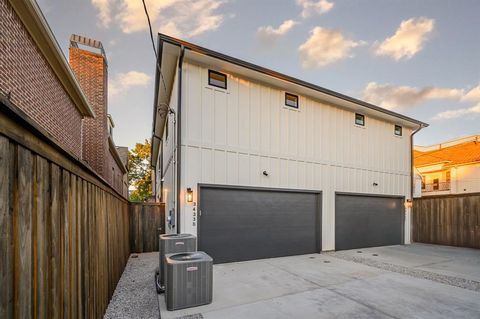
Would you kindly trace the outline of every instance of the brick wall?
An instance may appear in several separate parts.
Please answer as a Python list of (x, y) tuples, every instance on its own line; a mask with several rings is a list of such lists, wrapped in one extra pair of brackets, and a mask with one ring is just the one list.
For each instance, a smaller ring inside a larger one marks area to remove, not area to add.
[(72, 69), (75, 74), (80, 85), (96, 115), (96, 118), (87, 118), (83, 120), (83, 159), (116, 190), (120, 193), (125, 194), (125, 189), (123, 182), (123, 173), (111, 154), (108, 139), (109, 134), (108, 129), (108, 119), (107, 94), (108, 78), (107, 65), (104, 58), (101, 54), (75, 47), (70, 47), (69, 52), (69, 59)]
[(69, 60), (73, 71), (81, 87), (96, 115), (96, 118), (86, 118), (83, 122), (83, 159), (100, 175), (110, 182), (110, 173), (108, 169), (108, 141), (107, 112), (107, 66), (102, 55), (78, 48), (72, 47), (69, 50)]
[(81, 133), (82, 117), (78, 110), (38, 48), (7, 0), (0, 0), (0, 90), (5, 94), (10, 93), (12, 103), (21, 109), (57, 140), (61, 146), (80, 158), (82, 150), (81, 145)]
[(106, 178), (109, 182), (112, 187), (125, 196), (127, 196), (128, 187), (129, 186), (125, 187), (124, 182), (124, 176), (121, 170), (110, 151), (108, 153), (107, 160), (108, 170), (109, 172), (107, 177)]

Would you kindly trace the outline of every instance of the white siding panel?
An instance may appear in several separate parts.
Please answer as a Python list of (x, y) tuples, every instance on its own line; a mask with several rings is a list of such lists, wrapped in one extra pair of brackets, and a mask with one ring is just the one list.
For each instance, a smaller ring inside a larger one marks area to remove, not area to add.
[(250, 110), (250, 145), (249, 150), (260, 151), (261, 131), (260, 132), (261, 114), (261, 88), (259, 85), (251, 83), (250, 88), (250, 104), (249, 102)]
[(250, 146), (250, 87), (249, 82), (240, 80), (239, 82), (238, 99), (239, 103), (238, 112), (239, 142), (239, 148), (242, 150), (248, 150)]
[(213, 128), (215, 137), (215, 147), (220, 147), (225, 148), (227, 139), (227, 95), (225, 92), (214, 90), (214, 118), (215, 120)]
[(241, 185), (250, 185), (250, 163), (248, 154), (244, 154), (240, 153), (239, 155), (238, 153), (238, 163), (239, 175), (238, 184)]
[(237, 156), (237, 153), (233, 152), (227, 152), (227, 159), (226, 163), (227, 167), (226, 166), (227, 180), (227, 184), (234, 185), (240, 184), (239, 183), (238, 177), (239, 173), (238, 160), (239, 156)]
[[(214, 132), (215, 126), (214, 128), (215, 120), (214, 112), (215, 108), (214, 106), (215, 100), (215, 91), (209, 88), (203, 89), (202, 100), (202, 113), (201, 117), (202, 133), (201, 137), (202, 139), (202, 144), (210, 145), (210, 146), (214, 144)], [(190, 112), (190, 110), (186, 108), (185, 112)]]
[[(200, 182), (205, 183), (214, 183), (215, 174), (214, 165), (214, 160), (213, 151), (210, 149), (202, 149), (202, 173), (201, 175), (202, 177)], [(192, 160), (191, 159), (187, 159), (188, 163)], [(186, 164), (184, 165), (188, 165), (190, 164)]]
[(227, 129), (227, 145), (234, 147), (238, 147), (239, 143), (239, 115), (238, 106), (239, 102), (238, 87), (238, 79), (232, 78), (229, 82), (229, 93), (227, 96), (227, 117), (226, 121)]

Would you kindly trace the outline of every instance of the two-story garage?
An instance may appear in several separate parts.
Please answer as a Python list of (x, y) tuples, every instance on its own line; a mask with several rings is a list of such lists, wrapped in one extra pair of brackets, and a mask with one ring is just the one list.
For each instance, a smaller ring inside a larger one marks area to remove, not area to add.
[(427, 124), (393, 112), (312, 84), (160, 33), (158, 37), (158, 66), (156, 71), (151, 162), (154, 169), (154, 189), (157, 200), (166, 203), (167, 231), (191, 233), (198, 235), (198, 248), (210, 254), (216, 262), (226, 262), (356, 248), (410, 243), (410, 202), (412, 190), (412, 135)]

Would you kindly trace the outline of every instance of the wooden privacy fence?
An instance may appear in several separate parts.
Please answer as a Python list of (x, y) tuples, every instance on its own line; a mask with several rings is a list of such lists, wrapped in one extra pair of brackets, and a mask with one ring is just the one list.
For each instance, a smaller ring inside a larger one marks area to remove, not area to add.
[(159, 235), (164, 233), (165, 218), (164, 211), (164, 204), (150, 203), (130, 203), (129, 207), (130, 229), (130, 242), (131, 252), (140, 253), (158, 251), (159, 247)]
[(0, 318), (98, 318), (102, 317), (130, 254), (128, 202), (91, 171), (88, 167), (58, 147), (44, 131), (29, 120), (17, 109), (0, 100)]
[(442, 196), (429, 196), (413, 200), (412, 233), (413, 241), (417, 242), (466, 247), (476, 248), (480, 248), (480, 193), (466, 194)]

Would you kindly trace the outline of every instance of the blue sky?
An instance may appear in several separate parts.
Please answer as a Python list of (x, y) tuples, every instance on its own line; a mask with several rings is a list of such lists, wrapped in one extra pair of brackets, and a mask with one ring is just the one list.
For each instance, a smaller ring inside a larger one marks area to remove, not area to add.
[[(427, 145), (462, 136), (480, 133), (480, 18), (480, 0), (362, 0), (276, 0), (146, 0), (155, 32), (159, 31), (272, 69), (348, 95), (356, 97), (429, 123), (430, 127), (420, 132), (415, 139), (416, 144)], [(103, 41), (109, 64), (109, 110), (116, 124), (114, 135), (116, 144), (132, 147), (150, 136), (151, 129), (155, 62), (141, 0), (37, 0), (64, 53), (68, 56), (68, 39), (72, 32)]]

